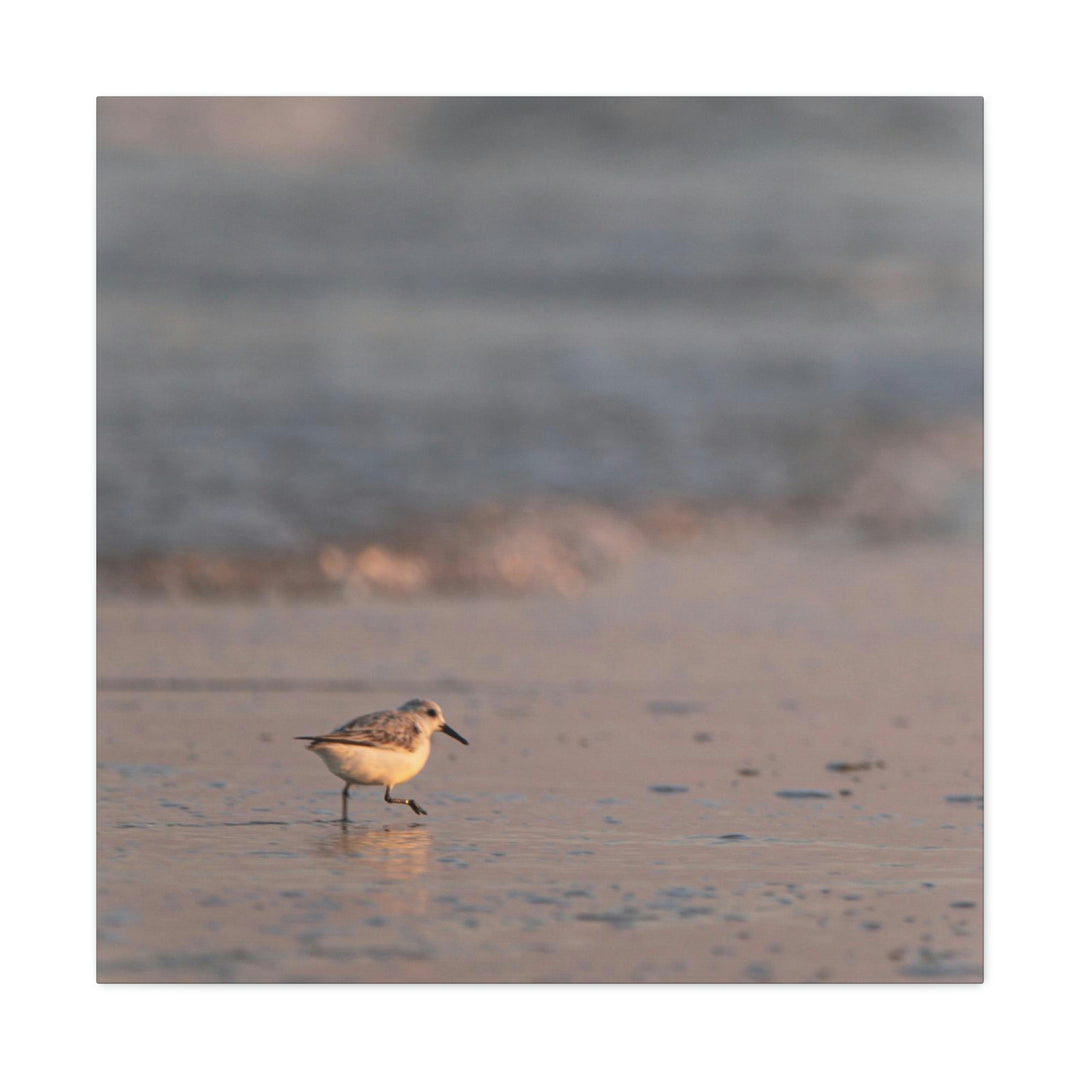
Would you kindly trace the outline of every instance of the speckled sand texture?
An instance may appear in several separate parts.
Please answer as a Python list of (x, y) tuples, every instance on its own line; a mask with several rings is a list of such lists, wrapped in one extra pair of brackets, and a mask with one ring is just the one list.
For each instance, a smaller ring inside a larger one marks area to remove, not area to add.
[[(350, 605), (104, 603), (99, 627), (99, 978), (106, 982), (454, 981), (979, 981), (982, 973), (982, 559), (974, 545), (925, 543), (868, 549), (822, 538), (652, 554), (578, 597), (361, 599)], [(415, 696), (433, 697), (470, 746), (437, 736), (427, 768), (395, 793), (419, 799), (429, 817), (383, 803), (380, 789), (354, 789), (349, 828), (337, 824), (340, 784), (293, 738)]]

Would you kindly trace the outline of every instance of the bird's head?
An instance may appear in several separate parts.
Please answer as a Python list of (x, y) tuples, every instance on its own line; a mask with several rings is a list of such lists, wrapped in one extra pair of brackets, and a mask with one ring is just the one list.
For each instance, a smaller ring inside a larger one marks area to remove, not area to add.
[(423, 729), (429, 733), (440, 731), (468, 746), (467, 740), (451, 728), (446, 722), (439, 705), (430, 700), (417, 698), (410, 700), (401, 706), (401, 710), (413, 714)]

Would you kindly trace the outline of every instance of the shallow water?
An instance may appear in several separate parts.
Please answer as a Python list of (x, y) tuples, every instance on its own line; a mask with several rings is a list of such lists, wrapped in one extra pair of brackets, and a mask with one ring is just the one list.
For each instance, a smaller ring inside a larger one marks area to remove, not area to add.
[[(322, 770), (275, 736), (240, 755), (200, 743), (198, 759), (166, 770), (103, 762), (100, 781), (100, 978), (106, 981), (747, 981), (901, 980), (936, 974), (961, 979), (980, 978), (981, 892), (981, 812), (937, 799), (914, 815), (875, 813), (881, 796), (787, 809), (767, 782), (743, 792), (722, 781), (662, 795), (655, 788), (591, 781), (583, 749), (568, 750), (564, 776), (495, 787), (438, 744), (424, 776), (408, 787), (430, 813), (421, 822), (403, 807), (386, 807), (376, 789), (354, 790), (348, 826), (335, 821), (339, 789)], [(471, 733), (489, 758), (488, 730), (474, 721)]]
[[(118, 605), (101, 607), (102, 688), (99, 697), (99, 973), (103, 981), (611, 981), (979, 981), (982, 967), (981, 648), (977, 632), (979, 563), (969, 549), (924, 549), (914, 552), (727, 553), (722, 572), (706, 557), (645, 562), (624, 581), (576, 601), (369, 603), (355, 607)], [(416, 797), (430, 816), (383, 803), (379, 788), (353, 789), (348, 826), (338, 823), (340, 784), (292, 735), (411, 697), (409, 686), (434, 695), (469, 747), (437, 736), (429, 764), (397, 793)], [(663, 635), (643, 632), (661, 616), (660, 597), (675, 605)], [(360, 656), (369, 677), (361, 690), (346, 682)], [(442, 663), (461, 673), (457, 684), (435, 677)], [(337, 675), (336, 690), (311, 688)], [(836, 771), (838, 761), (874, 766)]]

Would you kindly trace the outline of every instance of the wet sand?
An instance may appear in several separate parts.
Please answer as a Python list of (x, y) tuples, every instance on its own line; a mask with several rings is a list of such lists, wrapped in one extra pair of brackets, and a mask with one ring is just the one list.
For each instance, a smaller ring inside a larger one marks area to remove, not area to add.
[[(978, 547), (954, 541), (869, 547), (804, 536), (649, 554), (578, 597), (419, 597), (318, 604), (106, 601), (99, 606), (99, 980), (106, 982), (974, 982), (982, 979), (982, 556)], [(437, 736), (427, 769), (396, 793), (417, 798), (430, 816), (383, 804), (380, 789), (354, 789), (348, 827), (337, 823), (340, 783), (293, 738), (417, 695), (433, 697), (470, 747)]]

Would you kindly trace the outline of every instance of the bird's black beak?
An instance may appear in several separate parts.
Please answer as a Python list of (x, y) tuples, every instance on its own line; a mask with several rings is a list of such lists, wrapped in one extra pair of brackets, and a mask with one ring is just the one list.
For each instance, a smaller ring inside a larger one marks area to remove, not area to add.
[(451, 728), (444, 722), (440, 730), (449, 736), (465, 745), (468, 745), (468, 741), (463, 737)]

